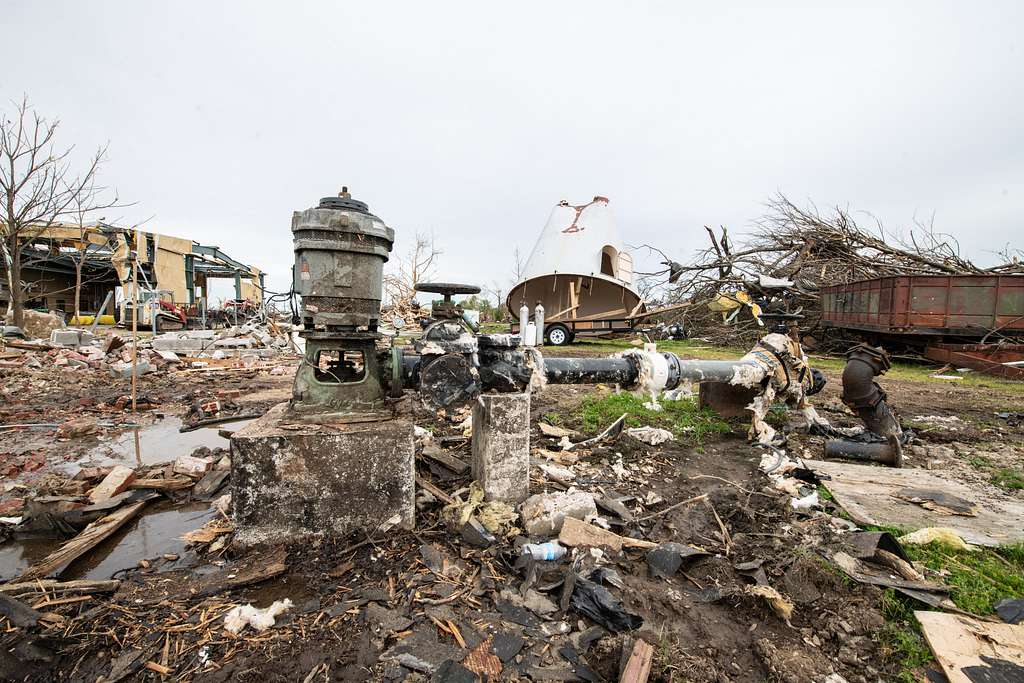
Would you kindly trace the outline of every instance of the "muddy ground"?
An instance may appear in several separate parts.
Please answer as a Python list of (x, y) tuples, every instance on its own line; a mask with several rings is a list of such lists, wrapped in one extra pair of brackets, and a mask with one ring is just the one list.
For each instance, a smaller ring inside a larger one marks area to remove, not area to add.
[[(36, 629), (5, 629), (0, 674), (7, 680), (192, 680), (196, 681), (475, 680), (471, 671), (489, 671), (500, 680), (618, 680), (620, 667), (638, 637), (655, 645), (651, 681), (837, 681), (890, 680), (899, 667), (877, 635), (883, 623), (879, 589), (851, 582), (822, 558), (843, 540), (829, 512), (795, 512), (789, 495), (771, 488), (757, 468), (763, 451), (745, 443), (745, 426), (737, 422), (729, 434), (711, 437), (701, 446), (679, 442), (654, 447), (626, 439), (591, 450), (574, 467), (577, 489), (624, 495), (631, 520), (605, 514), (615, 533), (651, 541), (684, 543), (707, 550), (667, 579), (652, 575), (642, 550), (582, 552), (558, 562), (518, 565), (515, 534), (484, 549), (470, 544), (441, 520), (442, 501), (419, 500), (417, 529), (252, 549), (181, 545), (183, 524), (198, 528), (208, 519), (206, 508), (188, 500), (165, 500), (67, 571), (60, 578), (120, 578), (118, 590), (70, 603), (39, 606), (60, 617)], [(909, 467), (942, 466), (1002, 497), (1022, 494), (991, 484), (989, 469), (977, 467), (978, 458), (1020, 471), (1024, 462), (1024, 427), (994, 414), (1020, 411), (1020, 394), (926, 380), (882, 380), (902, 419), (919, 431), (919, 448), (910, 453)], [(197, 446), (163, 425), (177, 426), (197, 400), (241, 389), (230, 408), (239, 414), (262, 411), (288, 396), (292, 374), (263, 371), (147, 375), (140, 385), (154, 407), (142, 417), (157, 436), (141, 451), (149, 463), (171, 459)], [(132, 420), (128, 412), (111, 408), (129, 385), (80, 372), (4, 370), (0, 423), (65, 424), (88, 417), (115, 424)], [(102, 426), (95, 434), (68, 434), (45, 428), (0, 432), (0, 464), (6, 468), (5, 502), (67, 478), (74, 469), (103, 458), (127, 461), (135, 450), (106, 452), (126, 431)], [(598, 626), (567, 601), (572, 585), (597, 567), (615, 571), (603, 584), (627, 611), (644, 619), (641, 628), (616, 633)], [(536, 428), (537, 420), (556, 411), (566, 427), (579, 428), (583, 397), (611, 388), (551, 387), (533, 399), (533, 445), (555, 448)], [(296, 606), (265, 632), (232, 634), (223, 629), (224, 615), (235, 605), (251, 603), (261, 608), (286, 597)], [(423, 413), (418, 417), (456, 458), (470, 459), (458, 422)], [(418, 458), (418, 474), (449, 495), (469, 485), (469, 478)], [(839, 427), (857, 422), (839, 403), (838, 375), (832, 372), (828, 387), (813, 402)], [(1, 549), (5, 581), (52, 546), (28, 554), (12, 540)], [(788, 620), (749, 588), (764, 581), (794, 605)], [(815, 458), (822, 440), (792, 433), (788, 450)], [(232, 589), (238, 576), (258, 575), (279, 562), (273, 578)], [(530, 493), (566, 488), (537, 474)], [(155, 515), (170, 513), (174, 522), (146, 522)], [(216, 428), (202, 445), (218, 446)], [(670, 508), (705, 493), (708, 499)]]

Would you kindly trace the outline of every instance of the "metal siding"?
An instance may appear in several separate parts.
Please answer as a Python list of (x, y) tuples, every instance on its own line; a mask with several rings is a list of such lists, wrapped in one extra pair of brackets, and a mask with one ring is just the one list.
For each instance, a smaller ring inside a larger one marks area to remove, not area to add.
[(906, 276), (879, 278), (828, 287), (822, 290), (822, 320), (830, 326), (881, 332), (919, 334), (971, 334), (999, 327), (1005, 332), (1024, 332), (1024, 275), (993, 276), (983, 275), (959, 276)]

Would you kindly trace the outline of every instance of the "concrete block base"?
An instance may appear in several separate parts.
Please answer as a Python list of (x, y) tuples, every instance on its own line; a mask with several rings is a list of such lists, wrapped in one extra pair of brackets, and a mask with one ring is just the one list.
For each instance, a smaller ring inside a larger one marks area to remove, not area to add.
[(414, 525), (415, 489), (413, 426), (411, 422), (397, 419), (327, 426), (288, 421), (286, 411), (289, 404), (283, 403), (276, 406), (260, 419), (235, 432), (231, 439), (232, 463), (232, 498), (236, 528), (235, 539), (242, 544), (271, 543), (315, 535), (342, 535), (356, 529), (371, 531), (396, 515), (401, 518), (400, 526), (411, 529)]
[(521, 502), (527, 498), (529, 485), (529, 462), (530, 454), (529, 439), (530, 395), (526, 393), (482, 394), (474, 404), (473, 413), (472, 456), (471, 464), (472, 475), (484, 491), (486, 499), (509, 502)]
[(724, 418), (741, 417), (749, 417), (750, 413), (746, 408), (758, 394), (761, 390), (759, 386), (753, 388), (721, 382), (701, 382), (699, 386), (699, 408), (710, 408)]

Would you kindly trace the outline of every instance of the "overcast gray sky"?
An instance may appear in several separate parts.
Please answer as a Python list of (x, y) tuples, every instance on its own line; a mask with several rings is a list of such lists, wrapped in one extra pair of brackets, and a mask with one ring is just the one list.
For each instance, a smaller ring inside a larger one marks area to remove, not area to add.
[(399, 234), (396, 250), (406, 250), (415, 231), (431, 231), (444, 254), (438, 279), (483, 283), (509, 279), (514, 248), (528, 253), (553, 204), (563, 198), (582, 204), (598, 193), (609, 197), (626, 241), (655, 243), (681, 261), (705, 241), (702, 224), (725, 224), (739, 232), (761, 213), (764, 198), (776, 191), (823, 206), (838, 203), (870, 212), (892, 227), (934, 214), (936, 227), (958, 236), (968, 254), (984, 262), (986, 250), (1020, 242), (1024, 199), (1024, 2), (1002, 2), (763, 3), (449, 2), (6, 2), (2, 3), (0, 94), (5, 103), (26, 94), (41, 113), (63, 119), (62, 141), (87, 149), (109, 140), (112, 154), (103, 178), (137, 205), (122, 212), (124, 223), (149, 218), (153, 229), (213, 244), (270, 272), (273, 288), (287, 288), (291, 260), (290, 215), (346, 184)]

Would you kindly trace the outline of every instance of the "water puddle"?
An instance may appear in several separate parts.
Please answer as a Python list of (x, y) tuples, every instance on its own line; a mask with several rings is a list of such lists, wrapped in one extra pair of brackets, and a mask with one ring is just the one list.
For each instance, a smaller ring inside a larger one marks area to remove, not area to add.
[[(206, 503), (195, 503), (176, 507), (164, 502), (150, 504), (141, 515), (70, 565), (59, 577), (64, 580), (81, 579), (109, 579), (118, 571), (137, 566), (140, 560), (158, 558), (166, 554), (185, 556), (185, 543), (180, 538), (183, 534), (198, 528), (219, 513)], [(47, 540), (10, 541), (0, 547), (0, 578), (6, 581), (18, 575), (31, 565), (59, 547), (61, 541)]]
[[(138, 429), (140, 444), (139, 453), (142, 464), (146, 465), (172, 461), (181, 455), (189, 455), (198, 447), (218, 448), (228, 446), (228, 441), (218, 434), (223, 429), (234, 431), (252, 422), (251, 419), (212, 425), (187, 432), (178, 431), (183, 423), (178, 416), (167, 416)], [(127, 430), (90, 450), (78, 464), (92, 464), (100, 466), (114, 464), (138, 465), (136, 458), (134, 430)]]

